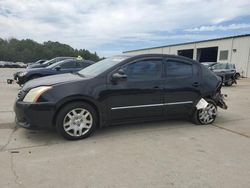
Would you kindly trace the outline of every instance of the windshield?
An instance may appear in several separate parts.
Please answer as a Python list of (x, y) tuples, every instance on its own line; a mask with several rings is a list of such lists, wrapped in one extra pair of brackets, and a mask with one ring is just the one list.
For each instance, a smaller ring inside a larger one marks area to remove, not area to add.
[(59, 65), (66, 60), (63, 60), (58, 62), (48, 65), (50, 66), (47, 66), (47, 68), (53, 68)]
[(56, 59), (50, 59), (52, 60), (48, 60), (42, 63), (42, 64), (46, 65), (50, 65), (54, 63), (55, 61), (56, 63)]
[(110, 68), (118, 64), (122, 61), (130, 57), (128, 56), (114, 56), (100, 61), (78, 72), (82, 75), (85, 76), (89, 76), (94, 77), (104, 72)]

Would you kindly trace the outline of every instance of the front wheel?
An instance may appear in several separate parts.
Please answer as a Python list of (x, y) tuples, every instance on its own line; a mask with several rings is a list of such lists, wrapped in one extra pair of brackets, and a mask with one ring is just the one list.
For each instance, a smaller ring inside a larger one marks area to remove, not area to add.
[(233, 82), (233, 79), (231, 78), (224, 84), (227, 86), (232, 86)]
[(91, 135), (94, 131), (96, 127), (97, 123), (97, 116), (96, 112), (92, 106), (86, 103), (82, 102), (74, 102), (69, 104), (62, 108), (58, 114), (56, 122), (57, 131), (58, 131), (60, 135), (67, 139), (72, 140), (76, 140), (85, 138)]
[(192, 119), (194, 123), (202, 125), (212, 124), (215, 120), (217, 115), (217, 106), (214, 101), (210, 99), (206, 99), (206, 100), (208, 103), (207, 107), (203, 109), (198, 110), (196, 109), (192, 116)]
[(240, 78), (240, 73), (236, 73), (235, 76), (235, 78), (236, 80)]

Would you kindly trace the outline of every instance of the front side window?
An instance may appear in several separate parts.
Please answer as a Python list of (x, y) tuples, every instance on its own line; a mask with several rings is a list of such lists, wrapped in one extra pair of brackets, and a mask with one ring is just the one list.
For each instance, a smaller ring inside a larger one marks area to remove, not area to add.
[(182, 61), (169, 60), (168, 62), (167, 60), (165, 67), (165, 71), (167, 75), (167, 77), (192, 77), (193, 73), (193, 68), (192, 64), (181, 62)]
[(151, 59), (153, 60), (143, 60), (133, 63), (126, 65), (122, 68), (127, 76), (127, 79), (130, 80), (153, 80), (157, 79), (161, 77), (161, 74), (162, 60), (158, 59), (160, 60), (154, 59), (156, 60)]

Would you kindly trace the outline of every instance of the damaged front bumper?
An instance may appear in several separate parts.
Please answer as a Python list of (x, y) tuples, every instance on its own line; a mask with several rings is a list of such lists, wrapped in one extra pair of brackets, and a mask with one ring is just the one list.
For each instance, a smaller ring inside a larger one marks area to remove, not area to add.
[(227, 109), (228, 107), (225, 102), (225, 97), (227, 97), (227, 95), (221, 94), (219, 91), (218, 94), (217, 92), (213, 98), (217, 105), (218, 106), (223, 109)]

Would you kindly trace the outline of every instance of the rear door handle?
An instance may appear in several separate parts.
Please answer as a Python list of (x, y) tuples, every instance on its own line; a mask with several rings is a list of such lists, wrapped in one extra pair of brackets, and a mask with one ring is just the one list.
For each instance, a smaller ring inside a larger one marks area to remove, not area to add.
[(201, 85), (197, 82), (194, 82), (192, 85), (195, 87), (197, 87)]
[(154, 86), (153, 89), (160, 89), (160, 87), (158, 86)]

